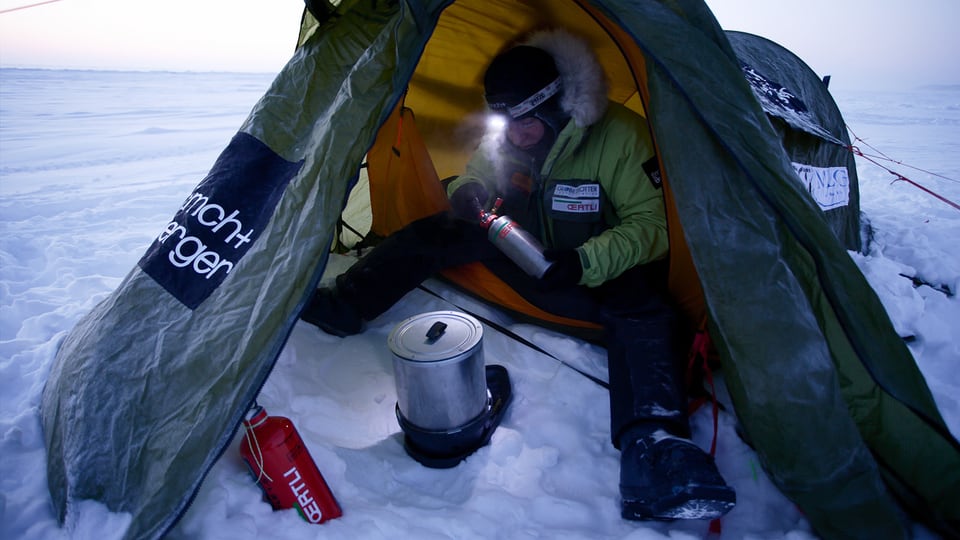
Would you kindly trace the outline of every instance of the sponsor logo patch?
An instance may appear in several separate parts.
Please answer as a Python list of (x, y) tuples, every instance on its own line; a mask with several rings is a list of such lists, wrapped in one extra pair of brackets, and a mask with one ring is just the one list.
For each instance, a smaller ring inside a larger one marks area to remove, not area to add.
[(291, 163), (283, 159), (254, 137), (241, 132), (236, 135), (220, 156), (209, 173), (184, 202), (173, 218), (161, 231), (138, 263), (141, 269), (188, 308), (195, 309), (219, 287), (254, 243), (272, 216), (285, 188), (304, 162)]
[(599, 213), (601, 208), (600, 201), (600, 196), (601, 192), (599, 184), (586, 184), (574, 186), (561, 184), (556, 184), (554, 191), (551, 204), (551, 210), (558, 212), (581, 214)]
[(848, 170), (844, 167), (816, 167), (794, 162), (792, 164), (801, 181), (821, 209), (826, 210), (847, 206), (849, 202), (850, 182)]
[(662, 188), (662, 177), (660, 172), (658, 159), (654, 157), (644, 162), (642, 166), (644, 170), (654, 187), (658, 189)]

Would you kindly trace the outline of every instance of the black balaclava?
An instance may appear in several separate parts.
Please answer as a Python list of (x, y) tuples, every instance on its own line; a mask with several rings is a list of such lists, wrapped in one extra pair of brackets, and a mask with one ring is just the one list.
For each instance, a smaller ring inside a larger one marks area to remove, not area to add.
[(494, 58), (484, 74), (485, 100), (492, 111), (504, 114), (515, 120), (531, 117), (539, 119), (546, 127), (544, 138), (535, 146), (525, 151), (541, 162), (545, 158), (560, 132), (570, 119), (570, 115), (561, 109), (560, 100), (563, 90), (559, 74), (552, 56), (540, 48), (522, 45), (510, 49)]

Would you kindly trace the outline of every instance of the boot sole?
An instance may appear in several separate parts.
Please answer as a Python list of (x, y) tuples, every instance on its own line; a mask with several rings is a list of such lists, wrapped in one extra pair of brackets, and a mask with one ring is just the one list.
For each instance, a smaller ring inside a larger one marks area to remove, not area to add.
[(716, 519), (728, 513), (736, 504), (735, 490), (726, 486), (722, 487), (713, 487), (697, 486), (684, 488), (680, 491), (652, 501), (647, 501), (640, 499), (632, 499), (625, 495), (622, 504), (622, 518), (630, 520), (648, 520), (671, 521), (680, 519), (687, 520)]

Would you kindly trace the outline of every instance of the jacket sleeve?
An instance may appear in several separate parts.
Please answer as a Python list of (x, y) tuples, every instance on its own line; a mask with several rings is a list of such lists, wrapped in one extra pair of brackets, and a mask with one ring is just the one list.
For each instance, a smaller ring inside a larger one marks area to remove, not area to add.
[(463, 174), (448, 184), (447, 189), (447, 194), (450, 198), (457, 190), (471, 183), (477, 183), (482, 185), (488, 195), (488, 200), (480, 201), (482, 208), (490, 208), (497, 193), (495, 178), (495, 168), (490, 157), (491, 149), (485, 145), (481, 146), (471, 157), (466, 166)]
[(640, 117), (633, 118), (620, 114), (603, 126), (599, 148), (593, 149), (599, 152), (599, 179), (609, 197), (619, 223), (587, 241), (578, 248), (583, 268), (582, 285), (594, 287), (618, 276), (631, 267), (665, 258), (669, 249), (664, 202), (659, 178), (653, 179), (645, 172), (644, 163), (656, 164), (656, 157), (647, 125)]

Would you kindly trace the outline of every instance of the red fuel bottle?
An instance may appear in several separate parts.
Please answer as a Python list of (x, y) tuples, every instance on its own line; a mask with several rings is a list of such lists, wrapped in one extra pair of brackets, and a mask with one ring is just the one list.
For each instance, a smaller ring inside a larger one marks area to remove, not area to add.
[(310, 523), (321, 523), (342, 516), (342, 511), (296, 429), (288, 418), (268, 415), (262, 406), (256, 405), (248, 413), (243, 423), (245, 432), (240, 451), (242, 457), (249, 467), (254, 478), (259, 483), (274, 510), (296, 508), (302, 517)]

